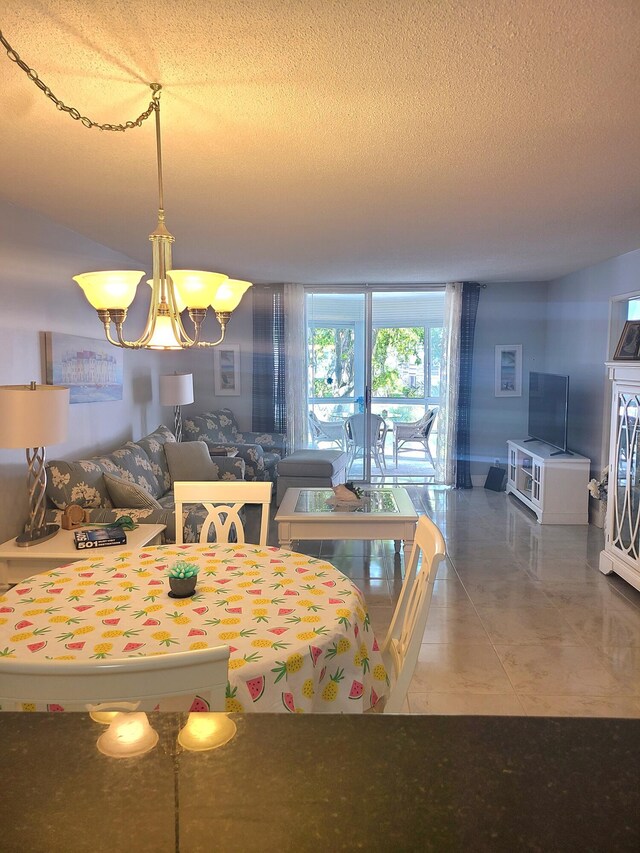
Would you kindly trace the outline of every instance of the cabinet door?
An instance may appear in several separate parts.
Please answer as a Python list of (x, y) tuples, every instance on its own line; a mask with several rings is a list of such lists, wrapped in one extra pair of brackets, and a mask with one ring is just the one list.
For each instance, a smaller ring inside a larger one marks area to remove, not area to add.
[(540, 505), (542, 504), (542, 465), (534, 459), (532, 465), (532, 490), (531, 497), (534, 502)]
[(509, 454), (508, 477), (509, 481), (515, 485), (516, 481), (517, 463), (517, 455), (516, 450), (513, 446), (509, 446)]
[(640, 471), (638, 467), (638, 450), (640, 422), (640, 395), (626, 391), (618, 391), (615, 397), (616, 404), (614, 410), (617, 426), (614, 442), (609, 499), (613, 501), (610, 524), (610, 546), (619, 550), (632, 560), (637, 561), (640, 553), (639, 531), (640, 523)]

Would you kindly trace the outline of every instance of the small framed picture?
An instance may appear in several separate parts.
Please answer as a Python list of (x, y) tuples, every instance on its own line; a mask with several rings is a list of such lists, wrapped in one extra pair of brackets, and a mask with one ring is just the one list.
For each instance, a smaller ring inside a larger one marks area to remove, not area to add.
[(518, 397), (522, 395), (522, 345), (496, 345), (495, 350), (495, 397)]
[(640, 320), (633, 320), (631, 321), (626, 321), (619, 341), (614, 356), (614, 360), (623, 360), (636, 361), (640, 360)]
[(238, 344), (223, 344), (214, 349), (214, 391), (216, 396), (226, 395), (231, 396), (240, 396), (240, 348)]

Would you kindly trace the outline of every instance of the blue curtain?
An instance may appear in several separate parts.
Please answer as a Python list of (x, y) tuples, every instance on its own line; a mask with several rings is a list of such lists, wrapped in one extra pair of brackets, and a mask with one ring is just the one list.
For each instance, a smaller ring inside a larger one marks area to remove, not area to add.
[(273, 432), (286, 433), (285, 382), (284, 298), (284, 285), (254, 285), (253, 290), (253, 430), (259, 432)]
[(479, 295), (482, 286), (473, 282), (464, 282), (462, 293), (461, 329), (460, 342), (460, 361), (458, 395), (458, 409), (456, 443), (456, 480), (455, 487), (461, 489), (468, 489), (472, 488), (470, 469), (470, 412), (474, 338)]

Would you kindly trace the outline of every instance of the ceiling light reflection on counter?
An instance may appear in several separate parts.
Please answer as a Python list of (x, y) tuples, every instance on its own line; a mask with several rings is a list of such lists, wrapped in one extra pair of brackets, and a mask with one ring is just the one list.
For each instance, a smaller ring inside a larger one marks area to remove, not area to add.
[(119, 712), (113, 718), (107, 730), (98, 738), (97, 745), (99, 751), (107, 756), (115, 758), (128, 758), (142, 755), (154, 748), (158, 741), (158, 733), (151, 727), (146, 713), (142, 712), (133, 713)]
[(179, 733), (178, 742), (182, 747), (190, 751), (203, 751), (215, 749), (229, 742), (235, 736), (237, 729), (235, 722), (229, 718), (226, 713), (218, 712), (199, 712), (190, 713), (186, 724)]

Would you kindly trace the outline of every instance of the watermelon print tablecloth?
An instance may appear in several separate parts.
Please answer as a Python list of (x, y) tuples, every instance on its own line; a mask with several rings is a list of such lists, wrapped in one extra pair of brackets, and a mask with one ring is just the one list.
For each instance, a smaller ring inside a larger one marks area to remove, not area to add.
[[(153, 654), (227, 644), (231, 647), (226, 705), (228, 711), (363, 712), (388, 692), (388, 677), (370, 624), (364, 597), (353, 583), (328, 562), (278, 548), (245, 546), (168, 545), (149, 548), (139, 553), (99, 551), (88, 559), (28, 578), (0, 597), (0, 655), (44, 661), (66, 659), (93, 660)], [(184, 559), (200, 565), (195, 596), (183, 600), (168, 597), (167, 566)]]

